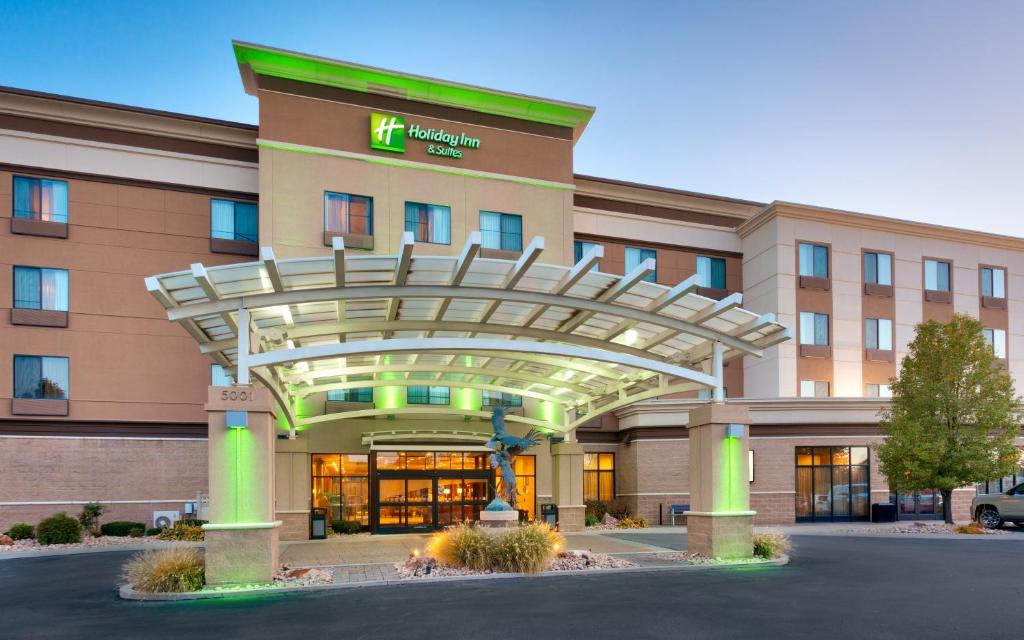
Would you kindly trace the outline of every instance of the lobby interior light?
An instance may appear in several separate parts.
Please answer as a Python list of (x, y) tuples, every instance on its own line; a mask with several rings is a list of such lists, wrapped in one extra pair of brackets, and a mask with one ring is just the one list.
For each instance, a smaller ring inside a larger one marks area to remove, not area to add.
[(631, 328), (625, 331), (614, 338), (613, 342), (627, 346), (631, 346), (636, 343), (639, 338), (639, 334), (636, 330)]

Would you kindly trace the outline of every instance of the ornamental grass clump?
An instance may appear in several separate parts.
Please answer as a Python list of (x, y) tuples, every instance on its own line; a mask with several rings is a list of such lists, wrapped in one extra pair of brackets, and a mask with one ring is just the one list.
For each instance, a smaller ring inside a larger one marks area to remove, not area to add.
[(156, 537), (161, 540), (178, 541), (191, 541), (196, 542), (204, 540), (204, 531), (200, 526), (194, 525), (179, 521), (173, 527), (164, 529), (157, 533)]
[(481, 571), (491, 568), (491, 559), (495, 542), (494, 537), (478, 527), (463, 523), (437, 533), (433, 536), (428, 544), (428, 553), (440, 562), (449, 565)]
[(788, 536), (781, 532), (765, 532), (753, 534), (753, 548), (754, 556), (766, 559), (774, 559), (786, 554), (791, 550), (791, 544)]
[(491, 568), (497, 571), (524, 573), (536, 573), (547, 568), (556, 553), (564, 548), (564, 538), (544, 523), (534, 523), (513, 528), (497, 536), (492, 552)]
[(489, 532), (482, 528), (468, 524), (461, 524), (435, 534), (428, 545), (428, 554), (443, 564), (479, 571), (493, 571), (527, 573), (535, 573), (546, 568), (557, 553), (564, 548), (564, 539), (546, 524), (537, 523), (514, 527), (500, 532)]
[(173, 546), (166, 549), (146, 551), (136, 555), (126, 563), (123, 569), (123, 577), (135, 591), (150, 593), (165, 592), (187, 592), (201, 590), (205, 581), (205, 570), (203, 557), (194, 548)]

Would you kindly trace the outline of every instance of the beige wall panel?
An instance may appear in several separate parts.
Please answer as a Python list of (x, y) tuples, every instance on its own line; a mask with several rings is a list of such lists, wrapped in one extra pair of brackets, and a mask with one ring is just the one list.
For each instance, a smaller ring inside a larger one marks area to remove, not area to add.
[(258, 188), (257, 167), (250, 163), (89, 141), (6, 130), (0, 130), (0, 163), (48, 168), (101, 175), (109, 175), (142, 180), (242, 192), (255, 192)]
[(621, 238), (645, 242), (653, 242), (677, 245), (687, 247), (697, 247), (730, 252), (740, 252), (740, 240), (733, 230), (694, 224), (619, 213), (576, 208), (574, 214), (574, 227), (576, 233)]

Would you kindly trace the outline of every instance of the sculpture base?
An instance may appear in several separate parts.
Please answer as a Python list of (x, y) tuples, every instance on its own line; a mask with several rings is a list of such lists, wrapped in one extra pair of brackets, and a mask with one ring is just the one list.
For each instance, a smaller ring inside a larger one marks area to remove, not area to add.
[(516, 527), (519, 523), (519, 515), (517, 511), (487, 511), (485, 510), (480, 512), (479, 525), (486, 528), (500, 529)]

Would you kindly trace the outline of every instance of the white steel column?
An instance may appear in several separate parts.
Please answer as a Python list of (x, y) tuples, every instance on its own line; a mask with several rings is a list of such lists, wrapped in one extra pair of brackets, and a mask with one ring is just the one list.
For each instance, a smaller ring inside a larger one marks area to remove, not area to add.
[(724, 400), (723, 362), (723, 344), (716, 340), (712, 346), (712, 354), (711, 375), (715, 380), (715, 385), (713, 391), (713, 399), (716, 403)]
[(237, 354), (237, 370), (236, 383), (240, 385), (246, 385), (250, 384), (249, 366), (250, 346), (250, 313), (247, 307), (242, 306), (238, 311), (238, 331)]

